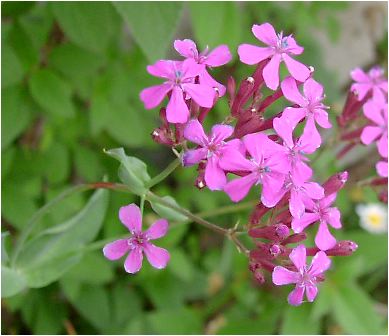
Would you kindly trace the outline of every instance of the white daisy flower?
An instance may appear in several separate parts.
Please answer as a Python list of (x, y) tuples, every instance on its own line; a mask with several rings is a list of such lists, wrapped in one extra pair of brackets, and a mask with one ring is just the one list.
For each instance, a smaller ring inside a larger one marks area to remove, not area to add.
[(362, 228), (369, 232), (378, 234), (379, 233), (387, 232), (388, 223), (387, 218), (387, 207), (381, 204), (377, 203), (370, 203), (366, 204), (360, 204), (356, 206), (356, 211), (360, 218), (360, 224)]

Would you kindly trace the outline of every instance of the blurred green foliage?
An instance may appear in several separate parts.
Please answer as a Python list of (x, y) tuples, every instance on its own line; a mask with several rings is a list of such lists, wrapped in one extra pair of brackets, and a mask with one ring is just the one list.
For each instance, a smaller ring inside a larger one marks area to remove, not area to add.
[[(372, 235), (360, 229), (354, 207), (356, 202), (376, 201), (374, 192), (349, 188), (340, 193), (337, 202), (343, 214), (345, 230), (336, 233), (339, 238), (356, 240), (359, 250), (351, 257), (335, 261), (315, 303), (295, 308), (286, 305), (287, 288), (258, 287), (247, 268), (247, 259), (230, 243), (158, 207), (153, 210), (174, 220), (168, 235), (159, 242), (171, 251), (171, 262), (165, 271), (153, 270), (146, 262), (140, 274), (132, 277), (124, 272), (122, 262), (107, 262), (99, 249), (94, 248), (93, 241), (115, 238), (126, 232), (118, 221), (117, 211), (120, 206), (137, 200), (135, 196), (104, 191), (76, 194), (59, 203), (39, 221), (39, 225), (21, 253), (16, 265), (11, 266), (9, 258), (14, 252), (15, 239), (39, 208), (75, 183), (102, 181), (104, 174), (109, 181), (117, 181), (117, 162), (103, 154), (103, 148), (126, 147), (127, 154), (142, 159), (147, 165), (149, 174), (154, 177), (175, 157), (169, 150), (153, 143), (149, 134), (159, 124), (157, 111), (145, 111), (138, 97), (141, 89), (159, 81), (145, 73), (146, 65), (160, 58), (173, 56), (171, 44), (174, 37), (195, 39), (200, 48), (227, 43), (235, 58), (224, 72), (218, 69), (214, 75), (224, 82), (230, 72), (240, 79), (254, 69), (237, 63), (236, 47), (242, 42), (255, 42), (250, 30), (252, 23), (269, 21), (279, 30), (293, 32), (305, 51), (302, 60), (315, 66), (317, 79), (325, 84), (330, 104), (344, 99), (334, 83), (335, 75), (324, 67), (320, 46), (311, 32), (312, 28), (324, 30), (335, 43), (341, 27), (333, 11), (348, 10), (349, 4), (342, 2), (279, 3), (267, 2), (238, 3), (234, 2), (153, 2), (2, 2), (2, 201), (2, 294), (8, 298), (2, 300), (2, 333), (54, 334), (58, 333), (175, 334), (248, 334), (385, 333), (385, 318), (387, 307), (387, 236)], [(192, 187), (196, 169), (178, 170), (162, 184), (153, 188), (161, 195), (173, 195), (180, 205), (196, 212), (205, 212), (230, 203), (226, 195)], [(339, 169), (331, 151), (327, 151), (314, 165), (317, 177), (320, 182)], [(237, 221), (246, 222), (249, 210), (211, 218), (221, 225), (231, 226)], [(209, 122), (221, 121), (226, 115), (226, 103), (220, 101)], [(149, 224), (158, 216), (147, 206), (144, 221)], [(378, 48), (382, 59), (387, 58), (385, 38)]]

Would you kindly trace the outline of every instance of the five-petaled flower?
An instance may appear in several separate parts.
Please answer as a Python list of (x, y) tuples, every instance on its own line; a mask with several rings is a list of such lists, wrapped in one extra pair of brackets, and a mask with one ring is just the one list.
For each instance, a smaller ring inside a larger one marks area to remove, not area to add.
[(238, 52), (241, 62), (251, 65), (256, 64), (266, 59), (270, 58), (270, 60), (263, 70), (263, 77), (267, 87), (273, 90), (277, 89), (279, 85), (279, 67), (281, 62), (284, 61), (289, 72), (297, 81), (304, 82), (310, 76), (311, 72), (305, 65), (293, 59), (290, 55), (299, 55), (303, 53), (304, 48), (298, 45), (292, 35), (287, 36), (283, 36), (283, 33), (276, 34), (276, 33), (272, 25), (268, 23), (266, 23), (259, 25), (253, 25), (252, 30), (253, 33), (257, 39), (267, 45), (267, 47), (260, 47), (248, 44), (239, 45)]
[(168, 122), (173, 123), (186, 123), (190, 115), (186, 100), (191, 98), (200, 106), (208, 108), (212, 108), (215, 95), (215, 90), (208, 85), (195, 82), (196, 77), (200, 75), (204, 70), (205, 65), (196, 63), (193, 59), (188, 59), (182, 62), (166, 60), (157, 61), (154, 65), (148, 65), (147, 70), (151, 75), (167, 79), (163, 84), (150, 87), (145, 89), (140, 93), (140, 97), (147, 109), (151, 109), (159, 105), (166, 95), (171, 92), (170, 98), (166, 110), (166, 117)]
[(319, 251), (313, 258), (310, 266), (308, 267), (306, 263), (306, 249), (304, 245), (300, 245), (293, 249), (289, 256), (289, 257), (297, 271), (293, 271), (281, 266), (276, 266), (273, 271), (272, 276), (273, 283), (276, 285), (296, 284), (295, 289), (289, 294), (288, 299), (289, 304), (296, 306), (300, 305), (303, 301), (304, 293), (305, 293), (308, 301), (313, 302), (316, 297), (318, 292), (317, 283), (323, 280), (323, 274), (331, 265), (331, 261), (324, 251)]
[(362, 101), (368, 93), (372, 94), (373, 98), (381, 100), (388, 92), (388, 84), (387, 80), (384, 75), (384, 70), (379, 67), (374, 67), (366, 73), (362, 69), (358, 68), (354, 69), (351, 73), (351, 77), (355, 82), (351, 87), (351, 91), (357, 92), (358, 100)]
[(205, 181), (209, 189), (214, 190), (221, 190), (226, 183), (226, 177), (224, 172), (219, 165), (219, 161), (224, 152), (233, 148), (238, 149), (240, 146), (240, 141), (236, 139), (226, 143), (224, 140), (230, 137), (234, 130), (232, 126), (226, 125), (214, 125), (209, 136), (204, 133), (203, 127), (198, 120), (192, 119), (194, 120), (189, 121), (184, 131), (184, 137), (188, 140), (200, 146), (200, 148), (188, 150), (183, 154), (183, 166), (190, 166), (198, 163), (203, 160), (207, 160), (205, 171)]
[(106, 245), (103, 250), (104, 256), (110, 260), (116, 260), (122, 257), (129, 252), (124, 264), (126, 272), (131, 273), (135, 273), (139, 271), (142, 265), (143, 257), (143, 251), (152, 266), (158, 269), (165, 268), (170, 259), (170, 255), (168, 251), (154, 245), (149, 241), (163, 237), (166, 233), (168, 228), (168, 222), (164, 219), (157, 220), (150, 228), (143, 232), (142, 231), (142, 218), (140, 208), (134, 204), (131, 204), (126, 206), (121, 207), (119, 211), (119, 219), (128, 229), (132, 235), (126, 239), (120, 239)]
[[(195, 42), (189, 39), (182, 40), (176, 40), (174, 43), (174, 47), (177, 52), (182, 56), (187, 58), (194, 59), (197, 63), (202, 64), (209, 68), (218, 67), (224, 65), (230, 61), (232, 57), (227, 45), (221, 45), (217, 47), (211, 51), (207, 48), (202, 52), (200, 54), (195, 43)], [(225, 94), (226, 90), (225, 86), (219, 83), (211, 77), (204, 67), (204, 71), (199, 74), (199, 82), (208, 86), (217, 88), (219, 96), (223, 96)]]

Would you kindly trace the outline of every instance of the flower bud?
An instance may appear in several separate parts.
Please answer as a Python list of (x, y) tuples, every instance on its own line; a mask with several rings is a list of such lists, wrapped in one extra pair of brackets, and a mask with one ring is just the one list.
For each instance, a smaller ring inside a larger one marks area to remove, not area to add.
[(166, 129), (158, 128), (156, 128), (151, 134), (152, 137), (155, 142), (171, 147), (174, 145), (173, 135), (171, 131)]
[(286, 238), (282, 243), (284, 245), (296, 243), (303, 241), (307, 238), (306, 233), (304, 232), (300, 232), (302, 233), (293, 234)]
[(348, 256), (352, 254), (357, 250), (358, 246), (355, 242), (346, 240), (342, 241), (339, 241), (333, 248), (326, 251), (327, 256)]
[(332, 195), (330, 194), (337, 193), (344, 186), (348, 178), (348, 173), (349, 172), (345, 171), (344, 172), (338, 173), (331, 176), (323, 185), (325, 196)]
[(261, 228), (256, 228), (249, 230), (249, 236), (253, 237), (254, 238), (262, 238), (277, 242), (277, 241), (281, 241), (285, 239), (289, 234), (289, 228), (285, 225), (281, 223), (273, 225)]

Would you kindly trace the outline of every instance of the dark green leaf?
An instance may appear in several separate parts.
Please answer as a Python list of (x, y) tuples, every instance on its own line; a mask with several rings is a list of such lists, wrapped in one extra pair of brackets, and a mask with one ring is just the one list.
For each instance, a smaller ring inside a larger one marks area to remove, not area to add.
[(158, 59), (164, 58), (167, 50), (172, 41), (173, 35), (180, 20), (183, 4), (178, 2), (166, 2), (162, 3), (156, 2), (115, 2), (114, 5), (130, 28), (132, 35), (147, 57), (150, 62), (154, 62)]
[(20, 82), (24, 75), (23, 67), (14, 50), (10, 46), (6, 44), (2, 44), (2, 53), (1, 66), (2, 70), (1, 77), (1, 82), (2, 88), (8, 87), (16, 84)]

